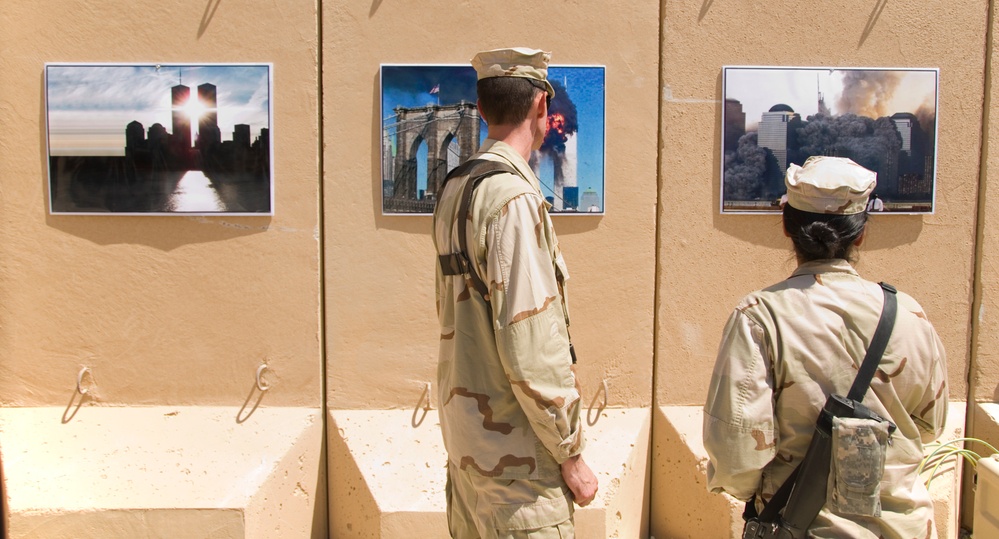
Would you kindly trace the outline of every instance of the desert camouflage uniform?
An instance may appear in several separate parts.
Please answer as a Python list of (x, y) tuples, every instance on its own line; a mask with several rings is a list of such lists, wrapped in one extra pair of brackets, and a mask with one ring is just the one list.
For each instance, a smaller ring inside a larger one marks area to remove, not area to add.
[[(522, 156), (504, 142), (486, 140), (476, 158), (505, 161), (524, 177), (502, 172), (483, 181), (473, 193), (467, 226), (467, 241), (477, 273), (489, 287), (489, 306), (463, 276), (444, 276), (438, 266), (436, 276), (438, 311), (441, 329), (438, 374), (438, 392), (442, 433), (449, 456), (449, 501), (465, 492), (478, 498), (461, 500), (465, 509), (448, 507), (453, 533), (470, 523), (454, 523), (475, 515), (477, 532), (485, 537), (516, 536), (499, 530), (524, 530), (554, 525), (570, 520), (573, 506), (558, 464), (582, 451), (583, 441), (580, 417), (580, 398), (569, 354), (568, 320), (563, 283), (568, 277), (537, 177)], [(439, 255), (458, 251), (455, 217), (466, 178), (450, 179), (438, 202), (434, 220), (434, 242)], [(542, 494), (530, 494), (540, 487)], [(548, 499), (532, 504), (539, 497)]]
[[(704, 411), (704, 444), (709, 456), (708, 487), (713, 492), (725, 491), (744, 502), (756, 493), (758, 510), (771, 497), (805, 455), (819, 411), (830, 393), (846, 395), (857, 373), (881, 313), (884, 298), (879, 285), (861, 279), (846, 260), (827, 260), (802, 264), (789, 279), (745, 297), (732, 314), (725, 328)], [(915, 471), (923, 455), (922, 444), (938, 437), (943, 429), (948, 401), (944, 347), (919, 304), (909, 296), (899, 292), (897, 318), (889, 343), (863, 403), (898, 426), (886, 454), (880, 498), (880, 517), (847, 515), (830, 510), (829, 500), (810, 528), (810, 538), (936, 538), (931, 498)]]

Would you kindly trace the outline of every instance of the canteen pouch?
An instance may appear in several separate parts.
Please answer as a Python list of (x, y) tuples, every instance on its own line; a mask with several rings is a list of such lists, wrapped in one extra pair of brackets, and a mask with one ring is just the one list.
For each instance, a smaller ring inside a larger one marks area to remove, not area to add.
[(890, 436), (891, 425), (888, 421), (870, 418), (832, 417), (832, 446), (827, 498), (830, 509), (843, 514), (878, 517), (881, 513), (880, 496), (887, 447)]
[[(855, 485), (869, 480), (870, 473), (862, 471), (853, 476), (847, 468), (853, 464), (837, 461), (836, 433), (832, 429), (837, 420), (865, 421), (878, 424), (884, 423), (886, 432), (884, 447), (895, 429), (894, 425), (859, 402), (833, 393), (829, 396), (818, 418), (812, 440), (800, 466), (798, 476), (780, 521), (782, 526), (791, 531), (791, 536), (796, 539), (804, 539), (811, 523), (822, 508), (827, 505), (834, 511), (840, 510), (831, 500), (833, 486), (837, 483), (834, 473), (840, 473), (844, 476), (838, 488), (842, 498), (848, 494), (848, 501), (843, 504), (850, 510), (870, 509), (871, 498), (879, 504), (880, 483), (881, 475), (877, 475), (878, 489), (873, 495), (859, 496)], [(846, 448), (844, 455), (858, 461), (871, 460), (870, 448), (864, 447), (865, 452), (861, 452), (859, 445), (855, 453)], [(883, 449), (878, 464), (883, 474), (884, 458)], [(860, 440), (855, 437), (847, 441), (859, 444)], [(859, 502), (860, 497), (869, 501), (863, 503)]]

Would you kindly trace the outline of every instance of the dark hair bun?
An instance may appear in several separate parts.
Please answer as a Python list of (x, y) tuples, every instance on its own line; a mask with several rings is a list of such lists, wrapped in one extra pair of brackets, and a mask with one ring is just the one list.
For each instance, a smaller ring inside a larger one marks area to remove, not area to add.
[(798, 256), (803, 261), (838, 258), (849, 259), (854, 244), (864, 231), (868, 216), (866, 212), (848, 215), (815, 213), (799, 210), (786, 203), (783, 210), (783, 222), (785, 230), (791, 238)]
[(837, 231), (826, 222), (819, 221), (815, 221), (804, 226), (799, 230), (798, 237), (802, 250), (807, 254), (809, 258), (821, 259), (834, 258), (837, 251), (840, 245), (840, 236)]

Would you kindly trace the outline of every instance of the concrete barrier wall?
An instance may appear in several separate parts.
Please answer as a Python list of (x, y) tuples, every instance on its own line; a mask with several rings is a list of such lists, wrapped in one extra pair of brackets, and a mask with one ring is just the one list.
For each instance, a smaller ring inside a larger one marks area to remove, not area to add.
[[(252, 483), (278, 504), (309, 492), (309, 504), (291, 504), (303, 530), (325, 534), (329, 506), (331, 536), (399, 537), (412, 523), (440, 529), (441, 451), (433, 420), (414, 425), (423, 390), (435, 377), (437, 339), (429, 217), (382, 216), (380, 64), (465, 64), (477, 50), (517, 44), (552, 50), (554, 63), (606, 66), (605, 215), (554, 218), (572, 276), (569, 292), (585, 402), (607, 400), (589, 434), (609, 457), (595, 459), (608, 486), (602, 506), (577, 515), (585, 533), (645, 536), (663, 523), (655, 508), (664, 504), (724, 532), (731, 507), (725, 498), (677, 495), (674, 478), (698, 484), (696, 441), (678, 424), (696, 423), (723, 323), (740, 296), (784, 278), (793, 268), (793, 258), (776, 216), (720, 215), (722, 65), (940, 68), (936, 210), (933, 214), (877, 216), (859, 257), (862, 276), (891, 282), (920, 300), (945, 342), (952, 402), (969, 401), (968, 434), (990, 438), (992, 418), (974, 404), (996, 401), (994, 255), (994, 152), (992, 0), (930, 0), (917, 5), (861, 0), (825, 5), (793, 0), (757, 4), (713, 2), (642, 2), (624, 7), (594, 0), (553, 4), (360, 1), (263, 3), (112, 1), (96, 3), (43, 1), (0, 5), (0, 407), (57, 419), (48, 434), (63, 440), (79, 421), (94, 421), (108, 407), (155, 409), (153, 425), (175, 411), (193, 425), (214, 425), (216, 411), (227, 428), (268, 425), (267, 407), (314, 418), (279, 455), (250, 435), (248, 462), (266, 461), (302, 480)], [(70, 216), (48, 214), (44, 68), (45, 62), (180, 63), (269, 62), (273, 67), (274, 215), (258, 217)], [(425, 466), (406, 487), (432, 499), (426, 508), (391, 504), (392, 491), (373, 488), (387, 456), (365, 446), (371, 436), (418, 443)], [(0, 433), (8, 518), (18, 509), (21, 479), (6, 464), (19, 450), (12, 425)], [(223, 536), (252, 535), (251, 519), (219, 520)], [(119, 522), (155, 522), (162, 507), (149, 505)], [(255, 372), (263, 363), (269, 391), (256, 389)], [(389, 413), (377, 427), (364, 427), (359, 418)], [(248, 464), (231, 481), (249, 481), (255, 468)], [(153, 434), (136, 441), (139, 447), (161, 447)], [(185, 516), (197, 530), (204, 513)], [(65, 464), (73, 450), (47, 462)]]

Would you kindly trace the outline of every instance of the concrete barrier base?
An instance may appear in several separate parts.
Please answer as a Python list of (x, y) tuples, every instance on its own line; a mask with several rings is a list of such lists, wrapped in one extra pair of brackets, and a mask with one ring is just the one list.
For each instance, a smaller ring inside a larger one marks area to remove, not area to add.
[[(706, 480), (707, 455), (702, 442), (702, 408), (698, 406), (665, 406), (657, 408), (654, 420), (652, 484), (651, 494), (652, 512), (652, 536), (661, 539), (741, 537), (743, 503), (726, 494), (712, 494), (707, 491)], [(939, 536), (943, 539), (957, 539), (959, 535), (959, 488), (962, 462), (958, 459), (950, 459), (938, 469), (930, 485), (930, 493), (934, 500), (936, 524)], [(940, 439), (941, 443), (963, 437), (966, 404), (962, 402), (950, 403), (946, 428)], [(928, 469), (923, 478), (927, 478), (932, 471)], [(933, 447), (927, 447), (928, 454)]]
[(324, 537), (326, 533), (321, 410), (302, 408), (259, 408), (247, 417), (239, 417), (239, 407), (83, 407), (67, 422), (60, 408), (0, 408), (0, 457), (3, 467), (9, 537), (32, 538), (117, 539), (197, 537), (225, 538)]
[[(394, 410), (336, 410), (330, 412), (330, 496), (332, 537), (410, 538), (445, 539), (449, 537), (445, 510), (446, 454), (442, 443), (437, 412)], [(607, 409), (599, 414), (593, 412), (594, 425), (585, 427), (588, 444), (584, 456), (600, 481), (598, 496), (587, 508), (577, 509), (575, 515), (577, 538), (584, 539), (632, 538), (647, 536), (648, 508), (648, 450), (651, 419), (649, 409)]]

